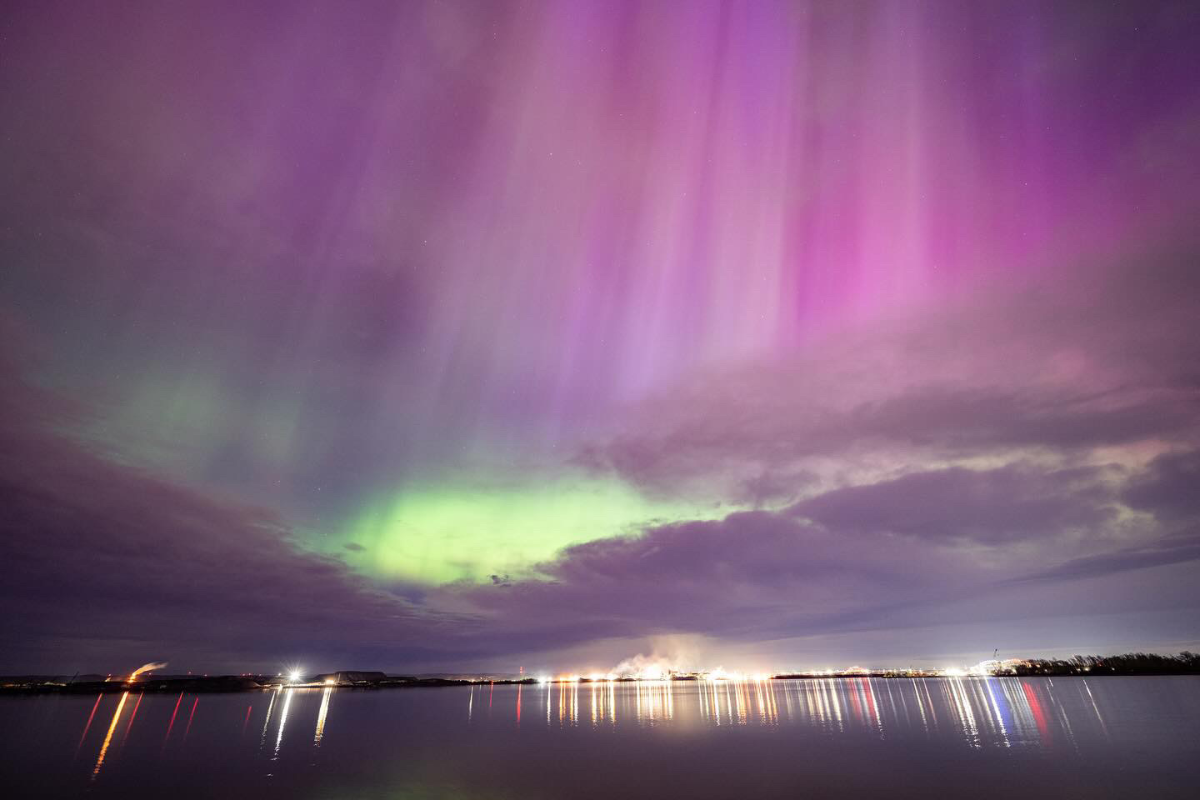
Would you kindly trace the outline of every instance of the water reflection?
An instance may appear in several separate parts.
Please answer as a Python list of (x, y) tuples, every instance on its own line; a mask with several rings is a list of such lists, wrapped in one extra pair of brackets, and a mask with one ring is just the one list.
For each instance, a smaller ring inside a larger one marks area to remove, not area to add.
[(79, 748), (81, 748), (83, 743), (86, 738), (98, 707), (104, 695), (100, 694), (93, 705), (90, 713), (85, 724), (85, 726), (76, 748), (76, 753), (78, 753)]
[(333, 686), (328, 686), (324, 689), (320, 708), (318, 714), (316, 728), (314, 738), (314, 745), (319, 747), (324, 734), (324, 729), (329, 707), (330, 699), (333, 690)]
[[(800, 725), (833, 733), (864, 732), (881, 739), (897, 736), (944, 736), (948, 734), (971, 747), (1032, 745), (1051, 750), (1060, 739), (1074, 745), (1079, 725), (1093, 725), (1101, 735), (1107, 735), (1104, 717), (1086, 679), (1055, 682), (1043, 679), (955, 677), (942, 679), (915, 679), (847, 678), (806, 680), (700, 681), (692, 683), (643, 683), (610, 687), (592, 685), (593, 725), (608, 718), (616, 725), (621, 699), (633, 700), (633, 720), (645, 724), (672, 720), (681, 701), (703, 725)], [(574, 719), (566, 702), (560, 705), (560, 719), (567, 724)], [(575, 691), (570, 685), (560, 685), (559, 694)], [(1088, 720), (1079, 719), (1086, 708)]]
[(144, 694), (145, 693), (139, 693), (133, 709), (128, 723), (123, 734), (120, 747), (123, 749), (137, 716)]
[(637, 706), (635, 718), (638, 723), (653, 725), (659, 722), (672, 720), (674, 716), (674, 703), (673, 682), (667, 681), (646, 682), (642, 681), (634, 684), (637, 694)]
[(616, 683), (612, 681), (590, 683), (591, 717), (592, 726), (596, 727), (602, 724), (616, 725)]
[[(558, 689), (557, 708), (557, 719), (560, 727), (573, 726), (578, 722), (579, 681), (566, 681), (556, 684)], [(548, 725), (551, 698), (548, 693), (547, 699)]]
[(188, 718), (187, 725), (186, 724), (183, 740), (184, 744), (186, 744), (188, 736), (190, 732), (195, 715), (199, 700), (199, 697), (196, 697), (193, 702)]
[(99, 754), (92, 773), (93, 780), (97, 777), (104, 762), (112, 737), (129, 694), (127, 691), (122, 694), (100, 749)]
[(1107, 739), (1108, 737), (1108, 730), (1103, 718), (1096, 703), (1086, 679), (1083, 679), (1081, 682), (1087, 694), (1089, 702), (1095, 714), (1097, 720)]
[[(692, 775), (689, 796), (736, 796), (708, 770), (724, 756), (744, 760), (773, 785), (792, 786), (816, 776), (822, 787), (860, 778), (859, 764), (865, 757), (878, 765), (879, 780), (862, 777), (863, 796), (888, 792), (898, 771), (931, 776), (921, 795), (951, 794), (931, 782), (950, 779), (984, 788), (981, 795), (1000, 796), (1009, 784), (972, 773), (988, 763), (1001, 775), (1043, 768), (1045, 780), (1033, 797), (1063, 792), (1069, 763), (1112, 770), (1097, 786), (1116, 792), (1149, 787), (1140, 796), (1163, 796), (1164, 774), (1200, 776), (1187, 748), (1194, 750), (1200, 713), (1200, 684), (1189, 678), (956, 678), (898, 679), (848, 677), (803, 680), (625, 681), (589, 680), (422, 690), (360, 691), (327, 686), (225, 694), (114, 692), (96, 696), (7, 699), (0, 712), (8, 715), (5, 732), (30, 731), (30, 736), (11, 736), (0, 750), (0, 764), (21, 780), (40, 782), (45, 791), (19, 791), (5, 796), (32, 796), (155, 797), (178, 786), (180, 774), (193, 776), (177, 797), (234, 796), (254, 789), (258, 797), (378, 796), (338, 790), (338, 776), (373, 776), (392, 769), (416, 788), (421, 765), (437, 761), (453, 779), (479, 781), (470, 785), (522, 785), (528, 797), (561, 797), (522, 766), (530, 750), (544, 753), (557, 770), (552, 779), (649, 745), (672, 776)], [(614, 771), (588, 797), (633, 796)], [(1142, 784), (1113, 782), (1135, 768)]]
[(181, 692), (177, 699), (172, 712), (163, 741), (162, 747), (164, 749), (169, 738), (177, 716), (179, 708), (183, 698), (184, 694)]
[[(950, 735), (972, 748), (1035, 745), (1048, 749), (1063, 741), (1073, 744), (1080, 724), (1094, 726), (1103, 735), (1106, 725), (1097, 699), (1084, 679), (1061, 682), (1065, 689), (1046, 679), (986, 678), (909, 679), (854, 678), (801, 680), (640, 681), (560, 681), (534, 687), (486, 685), (466, 688), (467, 722), (520, 726), (525, 714), (541, 715), (547, 728), (642, 726), (673, 724), (724, 726), (802, 726), (831, 733), (864, 733), (879, 739), (910, 736), (939, 737)], [(281, 747), (292, 693), (305, 690), (284, 690), (283, 711), (276, 733), (276, 752)], [(323, 732), (333, 689), (323, 691), (318, 716), (318, 730)], [(481, 721), (474, 712), (482, 691), (487, 693), (488, 718)], [(1070, 692), (1065, 705), (1059, 698), (1062, 691)], [(1087, 721), (1079, 719), (1086, 709)]]
[(269, 727), (272, 713), (279, 690), (277, 689), (271, 692), (263, 728), (260, 739), (259, 748), (260, 752), (265, 745), (267, 734)]
[(274, 758), (278, 758), (282, 743), (286, 724), (291, 703), (296, 689), (289, 688), (285, 690), (285, 700), (281, 711), (274, 752)]
[[(444, 698), (447, 713), (465, 699), (468, 725), (521, 727), (523, 716), (545, 721), (545, 727), (609, 729), (671, 725), (694, 727), (791, 727), (836, 737), (859, 735), (881, 740), (912, 738), (953, 740), (971, 749), (1029, 747), (1051, 750), (1061, 745), (1079, 753), (1080, 741), (1111, 740), (1102, 691), (1095, 692), (1087, 679), (1068, 680), (964, 677), (913, 680), (851, 677), (803, 680), (623, 681), (563, 681), (534, 686), (479, 685), (466, 688), (466, 699), (454, 688), (427, 694), (435, 706)], [(277, 762), (288, 748), (288, 735), (298, 714), (313, 725), (308, 747), (319, 748), (327, 741), (329, 720), (334, 711), (336, 686), (319, 689), (278, 688), (260, 695), (213, 698), (211, 715), (226, 714), (226, 721), (204, 723), (222, 729), (231, 741), (243, 741), (256, 707), (265, 715), (256, 751)], [(128, 691), (119, 695), (90, 771), (93, 780), (114, 756), (113, 738), (121, 732), (119, 754), (131, 738), (135, 720), (153, 714), (165, 728), (159, 753), (163, 754), (177, 722), (185, 728), (176, 752), (187, 752), (190, 731), (197, 722), (199, 697), (154, 698), (151, 711), (138, 716), (145, 694), (131, 698)], [(85, 744), (107, 694), (80, 708), (83, 733), (73, 742), (75, 754)], [(409, 696), (399, 691), (358, 696), (354, 707)], [(488, 714), (482, 719), (474, 712), (486, 691)], [(265, 749), (270, 736), (274, 747)]]

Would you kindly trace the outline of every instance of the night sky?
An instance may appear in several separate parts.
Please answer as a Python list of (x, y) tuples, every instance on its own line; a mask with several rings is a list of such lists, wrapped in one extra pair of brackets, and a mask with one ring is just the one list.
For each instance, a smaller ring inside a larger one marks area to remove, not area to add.
[(769, 669), (970, 663), (989, 656), (1200, 648), (1200, 6), (1194, 2), (315, 2), (36, 2), (0, 5), (0, 672), (120, 671), (157, 658), (181, 669), (602, 670), (639, 655), (687, 668)]

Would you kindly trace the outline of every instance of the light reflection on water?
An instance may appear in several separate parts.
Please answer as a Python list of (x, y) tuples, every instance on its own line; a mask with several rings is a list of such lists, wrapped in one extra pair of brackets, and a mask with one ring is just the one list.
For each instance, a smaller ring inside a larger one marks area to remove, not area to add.
[(93, 780), (97, 777), (104, 762), (112, 737), (129, 694), (129, 692), (124, 692), (121, 696), (109, 727), (102, 743), (92, 774)]
[[(1095, 728), (1087, 734), (1108, 736), (1104, 720), (1087, 679), (1043, 679), (989, 678), (905, 679), (845, 678), (810, 680), (563, 682), (530, 687), (523, 702), (524, 687), (516, 686), (512, 721), (519, 726), (523, 704), (535, 703), (547, 726), (658, 725), (675, 722), (677, 703), (681, 704), (682, 724), (761, 726), (798, 725), (834, 732), (865, 731), (881, 737), (920, 734), (928, 737), (949, 734), (971, 747), (1029, 745), (1047, 749), (1059, 741), (1074, 744), (1073, 725)], [(466, 689), (467, 721), (472, 723), (476, 693), (487, 693), (491, 710), (495, 686)], [(586, 714), (580, 714), (581, 695)]]
[[(333, 691), (333, 687), (326, 687), (323, 691), (321, 705), (318, 714), (315, 734), (313, 742), (315, 746), (319, 747), (323, 736), (325, 724), (328, 713), (330, 699)], [(519, 702), (518, 704), (518, 719), (519, 717)]]
[[(658, 725), (674, 722), (678, 701), (689, 723), (696, 721), (711, 725), (802, 725), (831, 732), (864, 731), (880, 736), (921, 734), (931, 736), (948, 732), (971, 747), (1029, 745), (1045, 749), (1054, 747), (1057, 739), (1073, 746), (1076, 727), (1092, 728), (1086, 735), (1109, 734), (1087, 679), (1040, 679), (992, 678), (900, 679), (846, 678), (811, 680), (584, 682), (564, 682), (529, 688), (529, 697), (523, 700), (524, 686), (500, 688), (515, 695), (511, 711), (514, 725), (520, 725), (523, 704), (535, 703), (547, 726)], [(274, 729), (273, 758), (283, 749), (294, 696), (319, 692), (320, 698), (311, 745), (321, 746), (335, 688), (316, 689), (283, 688), (252, 696), (265, 708), (260, 750)], [(120, 695), (95, 761), (95, 772), (102, 766), (130, 693)], [(467, 722), (473, 723), (476, 694), (486, 693), (490, 711), (495, 700), (495, 685), (466, 688)], [(86, 739), (102, 695), (97, 697), (85, 719), (79, 745)], [(193, 697), (185, 730), (185, 742), (201, 698)], [(143, 696), (139, 693), (122, 738), (128, 737)], [(179, 695), (163, 740), (169, 739), (183, 695)], [(249, 703), (242, 724), (243, 732), (257, 703)], [(278, 701), (282, 705), (272, 727), (272, 714)], [(580, 715), (580, 694), (589, 713)], [(1059, 701), (1065, 693), (1071, 702), (1066, 706)]]
[[(824, 752), (832, 766), (843, 755), (871, 749), (877, 759), (902, 754), (917, 765), (932, 752), (953, 754), (962, 769), (980, 768), (966, 755), (973, 752), (992, 758), (1038, 758), (1043, 765), (1095, 758), (1092, 768), (1125, 759), (1124, 774), (1135, 774), (1139, 763), (1161, 760), (1200, 741), (1200, 680), (1189, 678), (967, 678), (907, 679), (842, 678), (805, 680), (586, 682), (368, 691), (282, 688), (258, 693), (219, 695), (147, 695), (137, 692), (86, 697), (4, 698), (0, 705), (0, 732), (13, 743), (0, 750), (0, 780), (15, 769), (42, 794), (64, 786), (136, 797), (131, 785), (165, 785), (187, 773), (202, 787), (237, 796), (220, 785), (225, 770), (259, 795), (307, 796), (306, 776), (331, 779), (349, 772), (366, 781), (373, 771), (416, 770), (395, 760), (395, 753), (423, 753), (414, 764), (461, 763), (464, 754), (519, 758), (565, 748), (561, 769), (580, 751), (573, 738), (587, 736), (589, 751), (628, 761), (661, 748), (663, 769), (671, 770), (711, 746), (732, 750), (753, 744), (753, 758), (768, 759), (762, 777), (792, 775), (783, 752)], [(492, 789), (534, 777), (493, 766)], [(1196, 759), (1173, 758), (1168, 762), (1190, 779), (1197, 777)], [(42, 731), (38, 742), (13, 737), (21, 726)], [(467, 780), (448, 765), (440, 781)], [(557, 796), (534, 782), (524, 794)], [(678, 751), (679, 735), (699, 750)], [(1156, 772), (1169, 788), (1172, 777), (1158, 766)], [(259, 735), (245, 737), (252, 720)]]
[[(523, 704), (537, 703), (547, 726), (658, 725), (675, 722), (677, 701), (688, 724), (759, 726), (800, 725), (831, 732), (866, 731), (884, 738), (898, 734), (931, 736), (948, 732), (971, 747), (1029, 745), (1045, 749), (1054, 747), (1057, 739), (1073, 745), (1076, 727), (1092, 728), (1086, 735), (1109, 734), (1087, 679), (1044, 679), (988, 678), (902, 679), (846, 678), (813, 680), (585, 682), (563, 682), (532, 688), (524, 701), (525, 686), (501, 686), (501, 692), (513, 694), (511, 712), (514, 725), (520, 725)], [(260, 750), (274, 729), (273, 758), (283, 749), (293, 700), (297, 695), (320, 694), (312, 746), (321, 746), (335, 688), (317, 689), (279, 689), (252, 696), (265, 708)], [(96, 759), (95, 772), (102, 766), (130, 694), (124, 692), (119, 697)], [(490, 711), (495, 701), (495, 685), (466, 688), (467, 722), (473, 723), (476, 693), (486, 693)], [(80, 747), (86, 738), (103, 695), (96, 698), (83, 723)], [(183, 695), (178, 696), (163, 739), (169, 739)], [(195, 717), (200, 697), (192, 697), (184, 741)], [(127, 738), (143, 696), (139, 693), (122, 738)], [(257, 703), (251, 702), (242, 721), (243, 730)], [(272, 714), (278, 701), (282, 705), (272, 726)], [(580, 715), (580, 694), (589, 713)], [(1065, 693), (1070, 701), (1066, 706), (1059, 701)]]

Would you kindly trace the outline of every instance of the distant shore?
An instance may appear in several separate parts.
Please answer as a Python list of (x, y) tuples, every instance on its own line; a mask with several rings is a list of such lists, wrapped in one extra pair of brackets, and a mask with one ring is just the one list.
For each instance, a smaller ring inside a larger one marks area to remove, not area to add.
[(386, 677), (377, 680), (345, 683), (282, 680), (266, 676), (194, 676), (159, 678), (153, 677), (132, 681), (122, 680), (78, 681), (64, 682), (60, 679), (41, 676), (0, 677), (0, 694), (44, 694), (48, 693), (87, 694), (132, 691), (158, 693), (190, 692), (195, 693), (218, 693), (260, 691), (282, 688), (348, 688), (371, 689), (462, 686), (492, 683), (499, 684), (533, 683), (533, 679), (519, 680), (474, 681), (469, 679)]
[(730, 681), (877, 679), (902, 680), (926, 679), (1136, 676), (1167, 676), (1200, 675), (1200, 655), (1186, 652), (1173, 656), (1139, 653), (1110, 656), (1077, 656), (1071, 659), (1014, 659), (984, 662), (966, 670), (870, 669), (855, 668), (841, 671), (808, 671), (749, 676), (702, 673), (674, 673), (658, 676), (630, 676), (484, 677), (424, 677), (389, 675), (380, 671), (344, 671), (312, 675), (156, 675), (148, 674), (127, 678), (91, 674), (67, 676), (33, 675), (0, 676), (0, 695), (29, 694), (88, 694), (132, 691), (158, 693), (220, 693), (261, 691), (285, 688), (358, 689), (423, 688), (455, 686), (528, 685), (575, 683)]

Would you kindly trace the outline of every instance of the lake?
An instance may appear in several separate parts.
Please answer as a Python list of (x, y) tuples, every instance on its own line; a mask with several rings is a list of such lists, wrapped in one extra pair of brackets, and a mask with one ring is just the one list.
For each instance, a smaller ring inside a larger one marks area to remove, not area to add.
[(974, 797), (1195, 797), (1200, 780), (1200, 677), (1103, 677), (1099, 678), (850, 679), (632, 683), (576, 683), (375, 690), (285, 689), (239, 694), (172, 694), (37, 695), (0, 698), (0, 797), (233, 798), (662, 798), (932, 797), (969, 794)]

